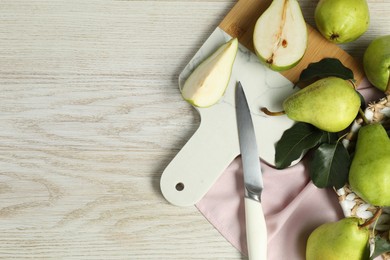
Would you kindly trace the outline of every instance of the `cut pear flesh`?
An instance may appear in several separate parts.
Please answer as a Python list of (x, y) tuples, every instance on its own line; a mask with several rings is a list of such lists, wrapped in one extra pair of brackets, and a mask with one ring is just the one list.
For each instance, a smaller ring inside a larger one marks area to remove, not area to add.
[(283, 70), (288, 69), (296, 65), (301, 59), (306, 51), (307, 43), (307, 28), (299, 3), (295, 0), (274, 0), (271, 4), (259, 18), (256, 23), (253, 36), (254, 49), (258, 57), (272, 69), (277, 70)]
[(197, 107), (208, 107), (217, 103), (224, 94), (229, 82), (234, 62), (238, 49), (238, 42), (237, 38), (233, 38), (228, 42), (219, 47), (214, 53), (201, 63), (191, 74), (185, 82), (181, 90), (183, 98), (188, 102)]

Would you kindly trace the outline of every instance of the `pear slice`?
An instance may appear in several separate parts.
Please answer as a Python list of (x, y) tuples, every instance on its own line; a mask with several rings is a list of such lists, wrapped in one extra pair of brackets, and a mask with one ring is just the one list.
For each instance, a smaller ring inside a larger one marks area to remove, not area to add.
[(233, 66), (238, 50), (238, 42), (237, 38), (234, 38), (221, 46), (210, 56), (201, 63), (191, 74), (185, 82), (181, 90), (183, 98), (188, 102), (197, 107), (209, 107), (217, 103), (224, 94), (229, 82)]
[(258, 19), (255, 25), (253, 36), (254, 49), (259, 59), (269, 66), (272, 70), (280, 71), (289, 69), (295, 66), (302, 58), (306, 50), (308, 38), (307, 28), (301, 9), (297, 0), (274, 0), (271, 4)]

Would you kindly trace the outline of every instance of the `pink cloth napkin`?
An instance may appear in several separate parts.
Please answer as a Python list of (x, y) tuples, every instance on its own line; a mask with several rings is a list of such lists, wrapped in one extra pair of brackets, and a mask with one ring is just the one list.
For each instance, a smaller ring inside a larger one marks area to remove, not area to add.
[[(323, 223), (337, 220), (344, 217), (335, 192), (331, 189), (319, 189), (310, 181), (307, 170), (306, 159), (296, 165), (282, 170), (277, 170), (261, 161), (265, 189), (262, 194), (262, 204), (266, 222), (268, 235), (268, 260), (280, 260), (284, 259), (295, 260), (305, 259), (305, 250), (307, 238), (314, 229)], [(247, 255), (245, 224), (245, 215), (243, 196), (244, 191), (243, 176), (240, 157), (237, 157), (228, 167), (209, 191), (196, 205), (198, 209), (213, 226), (235, 247), (245, 255)], [(370, 88), (369, 83), (365, 80), (358, 88), (366, 100), (375, 100), (382, 94)]]
[[(342, 217), (342, 212), (338, 204), (337, 196), (332, 190), (316, 188), (309, 179), (304, 162), (284, 170), (276, 170), (261, 162), (265, 189), (262, 195), (262, 204), (267, 226), (268, 238), (268, 259), (305, 259), (304, 254), (307, 237), (314, 228), (325, 222), (334, 221)], [(243, 193), (244, 193), (243, 175), (240, 156), (233, 161), (212, 188), (196, 206), (215, 228), (234, 246), (245, 255), (247, 255)]]

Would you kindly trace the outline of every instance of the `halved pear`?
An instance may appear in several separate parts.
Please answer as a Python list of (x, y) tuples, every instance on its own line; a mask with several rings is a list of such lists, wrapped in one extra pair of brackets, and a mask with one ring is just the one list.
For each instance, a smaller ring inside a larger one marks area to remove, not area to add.
[(301, 9), (297, 0), (274, 0), (271, 4), (259, 18), (255, 25), (253, 36), (254, 49), (260, 60), (274, 70), (280, 71), (289, 69), (295, 66), (302, 58), (306, 50), (308, 37), (307, 28)]
[(210, 56), (199, 65), (191, 74), (185, 82), (181, 90), (183, 98), (188, 102), (197, 107), (209, 107), (217, 103), (224, 94), (229, 82), (233, 66), (238, 50), (238, 42), (237, 38), (234, 38), (229, 41), (220, 47)]

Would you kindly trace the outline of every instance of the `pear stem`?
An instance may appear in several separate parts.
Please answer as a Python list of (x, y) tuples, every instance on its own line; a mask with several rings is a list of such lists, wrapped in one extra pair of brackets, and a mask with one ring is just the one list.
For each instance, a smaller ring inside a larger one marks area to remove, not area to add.
[(261, 107), (263, 108), (259, 109), (267, 115), (272, 116), (280, 116), (285, 114), (285, 111), (281, 111), (275, 112), (270, 111), (265, 107)]
[(352, 85), (355, 90), (357, 89), (356, 81), (353, 79), (348, 79), (348, 82)]
[(343, 141), (341, 140), (345, 138), (351, 133), (348, 132), (342, 135), (342, 136), (338, 138), (337, 143), (339, 143), (341, 141)]
[(365, 125), (371, 124), (370, 123), (369, 121), (366, 117), (364, 112), (360, 107), (359, 109), (359, 113), (362, 118)]
[(373, 217), (364, 223), (358, 226), (361, 228), (367, 227), (374, 223), (379, 217), (382, 213), (383, 210), (381, 206), (380, 208), (378, 208)]

